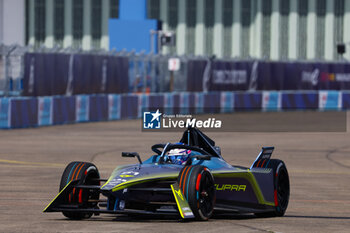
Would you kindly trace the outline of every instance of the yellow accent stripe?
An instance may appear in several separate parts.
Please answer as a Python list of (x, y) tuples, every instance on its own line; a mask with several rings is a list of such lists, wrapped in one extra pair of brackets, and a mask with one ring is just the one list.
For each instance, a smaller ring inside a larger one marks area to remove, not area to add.
[(14, 160), (10, 160), (0, 159), (0, 163), (15, 164), (27, 165), (38, 166), (56, 167), (62, 167), (66, 166), (64, 164), (50, 163), (33, 162), (20, 161)]
[[(181, 207), (177, 198), (177, 196), (174, 189), (173, 185), (170, 185), (174, 196), (177, 204), (178, 209), (182, 218), (184, 218), (184, 215), (183, 215)], [(179, 188), (180, 192), (181, 192), (181, 191)]]
[(148, 182), (152, 180), (161, 179), (159, 180), (175, 179), (178, 177), (178, 173), (173, 173), (169, 174), (166, 174), (170, 176), (164, 177), (164, 174), (157, 176), (141, 177), (143, 178), (133, 179), (117, 185), (113, 188), (112, 189), (113, 192), (116, 191), (129, 187), (129, 186), (141, 183)]
[(46, 207), (43, 211), (44, 213), (48, 208), (60, 195), (70, 184), (72, 181), (69, 181), (69, 182), (56, 196)]
[(122, 165), (124, 166), (119, 166), (115, 168), (107, 181), (101, 188), (102, 188), (108, 184), (114, 177), (115, 179), (115, 174), (120, 170), (123, 168), (130, 166), (131, 165)]

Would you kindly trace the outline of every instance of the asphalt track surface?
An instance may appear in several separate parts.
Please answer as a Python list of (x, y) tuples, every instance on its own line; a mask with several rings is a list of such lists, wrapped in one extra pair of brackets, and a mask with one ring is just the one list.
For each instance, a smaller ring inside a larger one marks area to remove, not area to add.
[(272, 145), (276, 147), (273, 157), (283, 159), (288, 167), (291, 184), (291, 193), (289, 206), (285, 216), (276, 218), (256, 218), (250, 215), (242, 216), (225, 216), (204, 222), (186, 222), (176, 219), (162, 219), (117, 217), (109, 215), (95, 216), (85, 221), (73, 221), (65, 219), (61, 213), (41, 213), (45, 207), (57, 193), (61, 175), (66, 165), (72, 161), (88, 161), (96, 164), (102, 177), (107, 177), (117, 165), (136, 162), (134, 158), (120, 158), (121, 151), (138, 151), (143, 160), (150, 155), (150, 145), (162, 142), (177, 142), (180, 137), (180, 133), (141, 133), (139, 120), (126, 120), (122, 121), (57, 126), (38, 128), (0, 131), (0, 232), (177, 232), (339, 232), (350, 232), (350, 133), (212, 133), (208, 133), (222, 149), (223, 156), (229, 163), (249, 166), (257, 155), (261, 147)]

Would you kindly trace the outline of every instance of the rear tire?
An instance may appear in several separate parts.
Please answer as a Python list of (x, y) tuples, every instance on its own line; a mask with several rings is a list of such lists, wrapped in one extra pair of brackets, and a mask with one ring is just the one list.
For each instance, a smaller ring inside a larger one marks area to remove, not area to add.
[(288, 205), (290, 193), (290, 188), (289, 177), (288, 172), (286, 166), (282, 160), (275, 159), (271, 159), (267, 167), (267, 168), (271, 168), (273, 170), (274, 182), (274, 194), (275, 204), (277, 204), (275, 208), (275, 211), (266, 213), (257, 213), (254, 215), (261, 217), (280, 217), (284, 215)]
[(178, 178), (179, 187), (183, 193), (188, 202), (191, 209), (197, 221), (198, 220), (208, 220), (212, 216), (214, 208), (215, 200), (215, 194), (214, 179), (211, 173), (208, 168), (198, 165), (193, 166), (185, 166), (180, 172)]
[[(100, 182), (95, 179), (99, 179), (100, 177), (97, 167), (94, 164), (86, 162), (72, 162), (68, 164), (63, 173), (61, 179), (59, 190), (60, 192), (71, 180), (79, 180), (78, 185), (100, 185)], [(92, 208), (96, 207), (97, 203), (88, 203), (89, 199), (99, 200), (99, 193), (94, 193), (89, 190), (85, 189), (76, 189), (74, 188), (71, 193), (66, 196), (65, 203), (72, 204), (77, 204), (83, 207), (88, 208)], [(90, 218), (92, 215), (91, 213), (69, 212), (62, 212), (63, 215), (69, 219), (78, 220)]]

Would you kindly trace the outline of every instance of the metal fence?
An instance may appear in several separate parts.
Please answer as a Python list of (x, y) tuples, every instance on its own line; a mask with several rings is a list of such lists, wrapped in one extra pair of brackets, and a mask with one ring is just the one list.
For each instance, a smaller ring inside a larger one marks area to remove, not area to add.
[[(247, 60), (227, 59), (219, 59), (196, 56), (181, 56), (139, 53), (123, 51), (103, 51), (99, 50), (85, 51), (69, 48), (56, 48), (48, 49), (43, 47), (39, 48), (0, 45), (0, 96), (28, 95), (33, 96), (108, 93), (148, 93), (179, 92), (236, 91), (295, 90), (350, 90), (350, 63), (346, 61), (333, 62), (319, 61), (275, 61), (251, 59)], [(169, 71), (169, 58), (177, 58), (180, 63), (180, 68), (175, 71)], [(56, 92), (58, 90), (70, 90), (70, 83), (77, 84), (80, 79), (80, 90)], [(51, 59), (45, 59), (51, 56), (65, 57), (66, 61)], [(40, 55), (41, 63), (35, 59), (29, 60), (24, 58)], [(27, 92), (34, 86), (38, 89), (39, 84), (41, 92)], [(123, 60), (122, 66), (109, 60)], [(67, 57), (74, 57), (74, 62), (67, 62)], [(37, 83), (33, 84), (36, 75), (40, 76)], [(49, 82), (54, 79), (55, 84)], [(51, 92), (45, 91), (51, 88)], [(77, 60), (78, 66), (74, 65)]]
[(24, 69), (24, 61), (23, 63), (24, 54), (32, 48), (28, 47), (23, 47), (15, 45), (10, 46), (0, 45), (0, 95), (20, 95), (23, 88), (23, 82), (22, 84), (23, 79)]
[[(41, 48), (23, 47), (16, 45), (8, 46), (1, 44), (0, 47), (0, 96), (15, 96), (23, 94), (23, 83), (25, 68), (24, 57), (26, 53), (59, 53), (76, 55), (74, 54), (84, 54), (110, 56), (120, 56), (127, 57), (129, 62), (129, 69), (128, 73), (129, 93), (151, 93), (174, 91), (186, 91), (187, 62), (189, 57), (183, 56), (179, 57), (181, 65), (179, 71), (169, 71), (168, 66), (168, 59), (175, 56), (166, 55), (150, 54), (121, 51), (85, 51), (69, 48), (64, 49), (60, 48), (54, 48), (50, 49), (42, 47)], [(172, 78), (174, 82), (170, 82)], [(104, 69), (102, 66), (100, 70)]]
[[(177, 57), (180, 61), (180, 69), (177, 71), (169, 71), (168, 66), (168, 62), (170, 58), (175, 58), (174, 56), (166, 55), (162, 55), (142, 54), (128, 53), (129, 61), (129, 84), (131, 89), (129, 91), (133, 93), (137, 92), (148, 93), (152, 92), (153, 93), (175, 91), (186, 91), (187, 87), (187, 81), (186, 83), (187, 73), (187, 62), (190, 57), (183, 56)], [(173, 84), (171, 84), (171, 79), (173, 79)]]

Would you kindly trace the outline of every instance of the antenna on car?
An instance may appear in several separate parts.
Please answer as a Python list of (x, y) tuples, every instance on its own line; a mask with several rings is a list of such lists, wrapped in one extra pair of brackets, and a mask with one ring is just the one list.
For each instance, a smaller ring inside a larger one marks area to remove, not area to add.
[(187, 144), (190, 145), (190, 130), (188, 128), (187, 132), (188, 138)]

